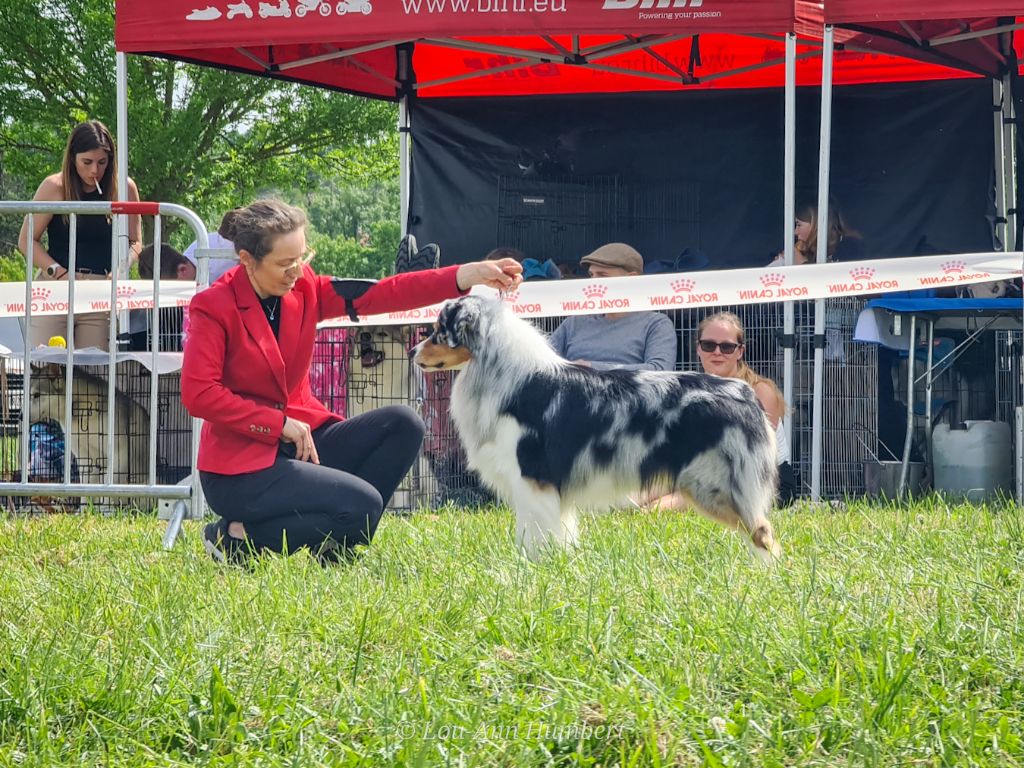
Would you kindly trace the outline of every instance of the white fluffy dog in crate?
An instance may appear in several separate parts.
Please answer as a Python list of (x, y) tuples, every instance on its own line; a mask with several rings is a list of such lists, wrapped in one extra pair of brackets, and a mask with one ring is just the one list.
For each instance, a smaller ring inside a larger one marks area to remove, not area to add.
[(29, 395), (29, 418), (32, 423), (45, 420), (56, 420), (64, 430), (66, 444), (77, 458), (83, 483), (106, 483), (106, 467), (112, 461), (115, 483), (144, 483), (148, 477), (149, 459), (149, 413), (132, 398), (119, 390), (115, 390), (114, 457), (108, 458), (108, 427), (107, 423), (108, 385), (106, 380), (76, 368), (73, 372), (71, 405), (72, 421), (65, 424), (66, 402), (65, 368), (54, 365), (45, 365), (32, 373)]

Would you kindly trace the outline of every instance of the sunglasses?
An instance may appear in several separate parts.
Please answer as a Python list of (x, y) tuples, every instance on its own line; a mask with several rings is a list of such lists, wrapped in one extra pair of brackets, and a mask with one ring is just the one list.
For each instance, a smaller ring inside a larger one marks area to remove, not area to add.
[(706, 353), (713, 353), (717, 348), (725, 355), (731, 355), (742, 345), (737, 343), (729, 342), (718, 342), (710, 340), (702, 340), (697, 342), (699, 348)]

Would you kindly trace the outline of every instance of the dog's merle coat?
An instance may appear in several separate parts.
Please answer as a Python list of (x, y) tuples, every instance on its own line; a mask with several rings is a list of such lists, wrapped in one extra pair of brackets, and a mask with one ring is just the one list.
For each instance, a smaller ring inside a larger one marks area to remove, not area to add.
[(486, 483), (513, 506), (517, 520), (517, 541), (533, 556), (546, 541), (569, 543), (577, 538), (576, 507), (609, 507), (633, 492), (677, 491), (687, 495), (699, 511), (725, 524), (748, 532), (756, 552), (768, 557), (779, 553), (767, 514), (773, 502), (777, 480), (774, 436), (753, 390), (742, 381), (695, 373), (599, 371), (562, 360), (533, 326), (517, 318), (500, 302), (474, 296), (445, 303), (432, 336), (417, 348), (416, 362), (427, 371), (463, 367), (452, 389), (451, 412), (471, 465)]

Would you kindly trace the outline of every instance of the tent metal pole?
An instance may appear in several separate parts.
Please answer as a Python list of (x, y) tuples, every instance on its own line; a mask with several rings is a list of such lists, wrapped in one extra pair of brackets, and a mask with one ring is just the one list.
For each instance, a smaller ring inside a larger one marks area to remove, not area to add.
[(1013, 241), (1015, 237), (1017, 217), (1016, 205), (1020, 202), (1015, 200), (1016, 182), (1016, 139), (1015, 106), (1013, 98), (1011, 76), (1008, 72), (1002, 79), (1002, 112), (996, 114), (1002, 123), (1002, 155), (1001, 160), (1004, 191), (1004, 215), (1006, 222), (1004, 230), (1007, 234), (1004, 243), (1004, 250), (1012, 250), (1015, 245)]
[[(1004, 161), (1004, 118), (1007, 95), (1004, 91), (1002, 82), (996, 79), (992, 79), (994, 144), (993, 149), (993, 169), (995, 185), (995, 201), (997, 222), (994, 228), (994, 234), (1003, 245), (1003, 250), (1011, 250), (1009, 237), (1012, 231), (1008, 223), (1008, 209), (1006, 197), (1006, 179)], [(1002, 225), (998, 222), (1002, 218)]]
[(126, 54), (117, 51), (116, 56), (116, 121), (118, 174), (116, 179), (118, 200), (127, 200), (127, 175), (127, 75)]
[[(817, 234), (816, 255), (818, 264), (827, 262), (828, 232), (828, 209), (830, 162), (832, 81), (834, 50), (834, 27), (826, 24), (824, 31), (822, 62), (817, 219)], [(815, 303), (815, 314), (813, 391), (811, 493), (813, 502), (821, 498), (823, 390), (824, 367), (825, 301), (819, 298)]]
[(398, 126), (399, 134), (400, 203), (401, 231), (402, 236), (408, 233), (410, 196), (411, 160), (409, 143), (410, 129), (409, 122), (408, 95), (403, 95), (399, 102)]
[[(783, 227), (784, 261), (786, 266), (792, 265), (794, 257), (795, 186), (795, 152), (796, 144), (795, 129), (796, 107), (796, 37), (794, 33), (787, 33), (785, 43), (784, 137), (784, 216)], [(788, 407), (793, 404), (794, 381), (794, 303), (788, 300), (784, 305), (784, 345), (783, 396)], [(792, 447), (792, 418), (787, 418), (784, 425), (788, 444)]]
[(410, 69), (410, 51), (404, 47), (398, 50), (399, 60), (399, 79), (403, 86), (402, 95), (399, 101), (398, 111), (400, 193), (400, 216), (401, 220), (400, 231), (403, 236), (408, 233), (409, 221), (411, 170), (410, 137), (409, 95)]
[[(122, 201), (127, 200), (128, 158), (127, 153), (127, 125), (128, 121), (127, 110), (127, 68), (126, 53), (116, 51), (116, 84), (117, 156), (118, 172), (116, 181), (117, 189), (117, 198)], [(127, 252), (127, 231), (128, 220), (126, 216), (115, 216), (115, 230), (117, 247), (116, 253), (119, 277), (126, 278), (128, 273)], [(127, 321), (126, 313), (122, 320)], [(122, 250), (121, 245), (125, 246)]]
[[(127, 69), (127, 58), (125, 53), (117, 51), (115, 57), (116, 85), (116, 143), (117, 164), (118, 168), (116, 182), (118, 200), (127, 201), (128, 157)], [(129, 275), (129, 218), (125, 215), (115, 215), (113, 223), (114, 245), (112, 258), (117, 260), (112, 262), (115, 284), (117, 279), (127, 279)], [(129, 328), (129, 314), (127, 310), (116, 313), (118, 328), (125, 329)], [(110, 328), (112, 362), (117, 345), (117, 328)], [(110, 408), (114, 403), (114, 392), (113, 377), (111, 375), (109, 393)], [(114, 455), (112, 443), (114, 433), (110, 433), (110, 456)]]

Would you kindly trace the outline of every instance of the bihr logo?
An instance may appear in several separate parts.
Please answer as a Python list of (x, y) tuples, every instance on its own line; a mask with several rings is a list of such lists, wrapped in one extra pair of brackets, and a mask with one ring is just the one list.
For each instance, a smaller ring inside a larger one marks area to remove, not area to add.
[(674, 294), (668, 295), (654, 295), (650, 297), (650, 307), (660, 307), (676, 305), (697, 305), (714, 303), (718, 302), (718, 292), (702, 292), (697, 290), (697, 281), (687, 278), (681, 278), (671, 281), (670, 286)]
[(604, 0), (603, 10), (627, 10), (635, 8), (646, 9), (659, 8), (657, 9), (676, 8), (700, 8), (703, 4), (703, 0)]
[(626, 298), (606, 298), (609, 286), (600, 284), (588, 284), (581, 289), (585, 299), (581, 301), (575, 300), (563, 301), (559, 303), (563, 311), (597, 310), (618, 310), (630, 308), (630, 300)]
[(899, 281), (894, 279), (885, 279), (873, 280), (877, 270), (870, 267), (856, 267), (849, 270), (849, 274), (853, 282), (828, 283), (827, 287), (829, 294), (856, 294), (875, 291), (896, 289), (900, 287)]
[(941, 284), (970, 282), (983, 281), (994, 277), (986, 271), (970, 271), (966, 262), (957, 258), (940, 264), (940, 268), (943, 274), (917, 278), (921, 286), (931, 286)]
[(703, 0), (604, 0), (602, 8), (606, 10), (623, 11), (638, 9), (637, 20), (695, 20), (717, 18), (722, 17), (722, 10), (702, 10)]
[(759, 280), (764, 288), (758, 289), (748, 289), (736, 291), (739, 299), (744, 300), (753, 300), (776, 299), (808, 297), (809, 289), (805, 286), (799, 286), (791, 288), (784, 287), (787, 275), (777, 272), (770, 272), (760, 276)]

